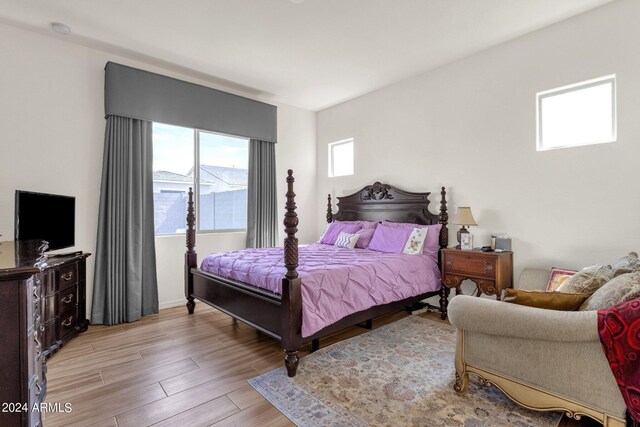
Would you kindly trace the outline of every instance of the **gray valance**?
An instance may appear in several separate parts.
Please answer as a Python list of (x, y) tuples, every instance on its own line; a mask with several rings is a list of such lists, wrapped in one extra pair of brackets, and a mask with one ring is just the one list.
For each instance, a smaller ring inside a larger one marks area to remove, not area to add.
[(105, 68), (105, 116), (113, 115), (212, 131), (271, 142), (277, 142), (277, 108), (271, 105), (214, 89), (115, 63), (108, 62)]

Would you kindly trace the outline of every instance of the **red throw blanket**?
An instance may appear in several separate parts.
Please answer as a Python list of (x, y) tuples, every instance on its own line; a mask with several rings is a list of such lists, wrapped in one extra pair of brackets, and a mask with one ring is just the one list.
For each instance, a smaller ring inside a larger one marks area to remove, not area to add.
[(628, 414), (635, 423), (640, 423), (640, 297), (631, 301), (619, 304), (607, 310), (598, 310), (598, 332), (604, 351), (628, 409)]

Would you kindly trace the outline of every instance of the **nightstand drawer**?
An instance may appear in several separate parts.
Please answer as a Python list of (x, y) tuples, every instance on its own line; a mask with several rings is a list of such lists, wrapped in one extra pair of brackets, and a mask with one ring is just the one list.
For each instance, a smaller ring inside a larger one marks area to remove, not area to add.
[(444, 259), (447, 273), (483, 278), (492, 279), (495, 277), (496, 265), (496, 257), (484, 257), (475, 255), (468, 255), (462, 252), (453, 254), (446, 253)]

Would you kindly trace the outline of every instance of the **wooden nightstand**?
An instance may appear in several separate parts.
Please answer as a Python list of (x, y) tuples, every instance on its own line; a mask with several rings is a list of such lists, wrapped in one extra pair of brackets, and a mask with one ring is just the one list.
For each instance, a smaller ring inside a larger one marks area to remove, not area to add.
[(463, 280), (468, 279), (474, 282), (477, 287), (476, 295), (484, 294), (493, 295), (499, 300), (502, 290), (513, 286), (513, 273), (512, 252), (482, 252), (478, 250), (468, 251), (450, 248), (441, 250), (442, 282), (447, 289), (456, 288), (456, 295), (461, 293), (460, 286)]

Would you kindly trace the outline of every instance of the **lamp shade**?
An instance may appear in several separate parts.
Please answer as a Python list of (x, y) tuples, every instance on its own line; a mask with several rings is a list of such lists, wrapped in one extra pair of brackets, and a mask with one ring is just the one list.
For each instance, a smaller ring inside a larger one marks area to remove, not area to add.
[(458, 207), (458, 208), (454, 217), (452, 223), (456, 225), (472, 226), (476, 226), (477, 224), (474, 219), (471, 211), (470, 207)]

